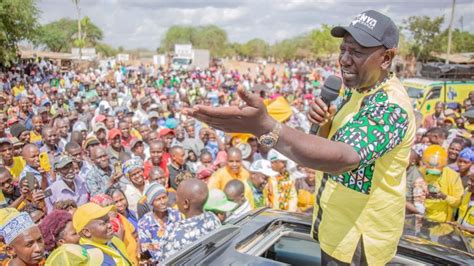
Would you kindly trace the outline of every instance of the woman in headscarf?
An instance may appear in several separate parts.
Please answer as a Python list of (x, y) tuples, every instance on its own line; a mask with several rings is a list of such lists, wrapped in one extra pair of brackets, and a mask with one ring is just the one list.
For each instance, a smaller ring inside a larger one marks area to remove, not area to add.
[(459, 154), (456, 164), (457, 165), (457, 169), (455, 169), (460, 175), (464, 189), (468, 186), (468, 181), (470, 177), (474, 172), (472, 168), (472, 166), (474, 159), (474, 151), (470, 148), (464, 148)]
[(137, 204), (144, 195), (145, 186), (148, 182), (144, 180), (144, 168), (143, 161), (137, 158), (133, 158), (126, 161), (123, 165), (123, 172), (127, 180), (122, 184), (122, 188), (126, 198), (127, 198), (129, 209), (136, 213), (137, 209)]

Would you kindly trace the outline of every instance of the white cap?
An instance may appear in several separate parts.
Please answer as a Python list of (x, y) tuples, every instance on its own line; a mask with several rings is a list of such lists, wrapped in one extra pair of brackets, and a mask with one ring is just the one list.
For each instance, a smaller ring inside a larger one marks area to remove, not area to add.
[(267, 160), (263, 159), (259, 159), (261, 160), (254, 161), (249, 168), (250, 173), (251, 172), (258, 173), (265, 175), (265, 176), (274, 177), (278, 175), (278, 172), (274, 171), (271, 166), (271, 162)]
[(286, 162), (286, 169), (291, 173), (295, 171), (297, 167), (297, 164), (293, 161), (287, 157), (280, 153), (274, 149), (273, 149), (271, 150), (270, 150), (267, 156), (267, 159), (272, 162), (273, 161), (282, 161)]
[(288, 158), (274, 149), (273, 149), (268, 152), (267, 159), (270, 161), (283, 161), (288, 162), (289, 160)]

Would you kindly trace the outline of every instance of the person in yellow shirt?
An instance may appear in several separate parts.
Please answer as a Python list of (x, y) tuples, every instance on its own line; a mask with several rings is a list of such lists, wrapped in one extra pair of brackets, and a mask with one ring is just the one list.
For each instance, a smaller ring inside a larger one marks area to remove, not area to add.
[(431, 145), (424, 151), (422, 159), (423, 166), (419, 167), (428, 188), (428, 193), (424, 202), (425, 210), (425, 217), (431, 220), (441, 222), (446, 222), (453, 221), (453, 214), (455, 209), (460, 205), (463, 192), (462, 182), (458, 173), (446, 166), (447, 164), (447, 153), (440, 145)]
[(42, 141), (42, 134), (43, 122), (41, 116), (37, 115), (34, 115), (32, 119), (33, 128), (32, 129), (30, 132), (30, 143), (41, 145)]
[(14, 97), (15, 96), (16, 97), (21, 94), (25, 93), (25, 88), (23, 84), (23, 81), (17, 81), (16, 80), (15, 85), (12, 89)]
[(474, 175), (471, 175), (468, 181), (468, 185), (462, 198), (461, 203), (458, 210), (458, 218), (457, 223), (460, 229), (467, 233), (472, 237), (474, 237)]
[(80, 241), (81, 246), (89, 250), (89, 249), (100, 250), (104, 257), (104, 264), (110, 263), (110, 265), (125, 266), (133, 265), (131, 260), (128, 255), (124, 242), (115, 236), (109, 218), (109, 212), (115, 209), (114, 205), (105, 208), (91, 202), (78, 207), (73, 216), (73, 225), (76, 231), (81, 236)]
[(3, 163), (4, 167), (8, 169), (10, 173), (13, 178), (13, 181), (18, 181), (18, 178), (20, 174), (25, 166), (25, 162), (22, 158), (22, 157), (13, 156), (13, 145), (11, 141), (9, 139), (5, 138), (0, 138), (0, 154), (3, 161)]
[(241, 151), (237, 148), (230, 148), (228, 151), (227, 165), (219, 169), (210, 177), (208, 181), (208, 185), (209, 189), (215, 188), (221, 190), (223, 190), (228, 181), (235, 179), (237, 179), (243, 182), (248, 179), (250, 175), (248, 171), (242, 166), (242, 156)]
[(95, 203), (104, 208), (114, 205), (116, 207), (108, 213), (113, 230), (115, 234), (125, 245), (128, 256), (134, 265), (138, 265), (138, 250), (137, 231), (133, 224), (124, 216), (117, 211), (117, 207), (115, 204), (113, 199), (109, 195), (105, 194), (98, 194), (90, 199), (90, 202)]
[[(397, 49), (399, 37), (398, 28), (390, 18), (376, 11), (368, 10), (356, 16), (348, 26), (336, 26), (331, 31), (332, 36), (343, 39), (340, 46), (339, 62), (344, 85), (342, 101), (337, 111), (335, 105), (327, 105), (319, 97), (311, 105), (308, 115), (309, 121), (321, 126), (317, 135), (306, 134), (278, 122), (269, 115), (261, 99), (240, 85), (237, 92), (246, 105), (238, 107), (212, 107), (197, 105), (190, 109), (185, 109), (184, 113), (224, 132), (246, 132), (255, 135), (259, 144), (268, 150), (274, 148), (297, 163), (319, 171), (316, 180), (316, 199), (314, 208), (312, 237), (319, 241), (321, 252), (321, 264), (362, 264), (385, 265), (395, 256), (399, 240), (402, 235), (405, 216), (406, 172), (411, 147), (415, 138), (415, 119), (411, 102), (402, 83), (390, 70)], [(337, 90), (341, 85), (337, 78), (333, 76), (327, 79), (329, 87)]]

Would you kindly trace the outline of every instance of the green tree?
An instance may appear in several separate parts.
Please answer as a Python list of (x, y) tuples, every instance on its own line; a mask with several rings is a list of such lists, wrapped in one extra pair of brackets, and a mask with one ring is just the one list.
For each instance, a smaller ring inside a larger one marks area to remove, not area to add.
[(410, 43), (405, 34), (400, 30), (399, 31), (399, 41), (397, 49), (397, 54), (404, 57), (410, 54), (411, 54), (411, 49), (412, 43)]
[(309, 35), (309, 40), (310, 38), (312, 44), (311, 49), (314, 55), (319, 56), (328, 56), (334, 53), (337, 53), (339, 49), (340, 41), (339, 39), (333, 37), (330, 32), (332, 27), (328, 26), (330, 25), (323, 24), (321, 28), (316, 30), (311, 31)]
[(192, 44), (194, 48), (203, 49), (208, 49), (213, 56), (222, 56), (228, 52), (228, 44), (227, 33), (220, 27), (213, 25), (206, 26), (195, 27), (189, 26), (171, 26), (166, 33), (164, 38), (161, 43), (160, 50), (162, 52), (173, 51), (175, 44)]
[(89, 17), (85, 16), (81, 21), (82, 33), (82, 39), (84, 40), (84, 44), (87, 46), (95, 46), (98, 42), (99, 41), (103, 39), (103, 33), (102, 31), (97, 25), (93, 24)]
[[(451, 53), (455, 53), (472, 52), (474, 51), (474, 34), (466, 31), (462, 31), (459, 29), (454, 29), (452, 32), (452, 42)], [(436, 52), (442, 53), (446, 53), (447, 49), (448, 39), (448, 31), (447, 29), (437, 36), (435, 41), (440, 44)]]
[(436, 41), (441, 31), (441, 26), (444, 21), (444, 17), (442, 16), (433, 18), (433, 19), (427, 16), (412, 16), (404, 21), (405, 27), (404, 27), (408, 32), (412, 42), (411, 51), (415, 55), (417, 59), (424, 61), (429, 60), (431, 52), (436, 51), (440, 49), (440, 43)]
[(37, 21), (39, 12), (37, 8), (34, 0), (0, 0), (0, 64), (5, 64), (7, 65), (17, 57), (17, 43), (23, 40), (29, 40), (33, 38), (37, 25)]
[(221, 28), (217, 26), (213, 25), (201, 27), (194, 29), (193, 28), (191, 42), (195, 48), (206, 49), (210, 50), (213, 56), (222, 56), (224, 53), (228, 42), (227, 37), (227, 33)]
[(193, 33), (195, 30), (195, 28), (187, 26), (180, 26), (176, 25), (169, 28), (165, 35), (165, 37), (162, 41), (161, 46), (166, 51), (171, 51), (174, 49), (174, 45), (177, 44), (187, 44), (191, 43), (192, 44)]
[(78, 34), (77, 21), (68, 18), (64, 18), (47, 24), (40, 27), (35, 38), (34, 43), (37, 46), (44, 45), (50, 50), (56, 52), (70, 52), (73, 42), (76, 47), (95, 47), (98, 42), (103, 38), (102, 30), (90, 21), (92, 20), (85, 16), (81, 22), (82, 26), (82, 38), (77, 38)]
[(39, 27), (34, 43), (37, 46), (44, 45), (50, 50), (54, 52), (66, 52), (70, 51), (71, 46), (71, 42), (73, 41), (72, 37), (77, 30), (75, 21), (67, 18), (62, 18), (62, 19), (47, 24)]
[(253, 58), (262, 57), (266, 57), (268, 54), (270, 46), (263, 40), (258, 38), (257, 38), (250, 40), (246, 43), (242, 45), (241, 50), (242, 55), (246, 57)]
[(99, 55), (100, 54), (105, 57), (111, 57), (117, 55), (118, 51), (118, 50), (109, 45), (105, 43), (98, 43), (95, 45), (96, 51)]

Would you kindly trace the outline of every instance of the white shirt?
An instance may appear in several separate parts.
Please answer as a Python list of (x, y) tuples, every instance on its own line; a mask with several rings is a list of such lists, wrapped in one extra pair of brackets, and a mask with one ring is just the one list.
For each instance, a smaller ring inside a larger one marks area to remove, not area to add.
[[(137, 205), (139, 201), (144, 195), (144, 193), (142, 193), (129, 181), (121, 183), (124, 193), (129, 205), (129, 209), (135, 212), (136, 214), (137, 210)], [(147, 182), (145, 182), (145, 187), (147, 186)]]

